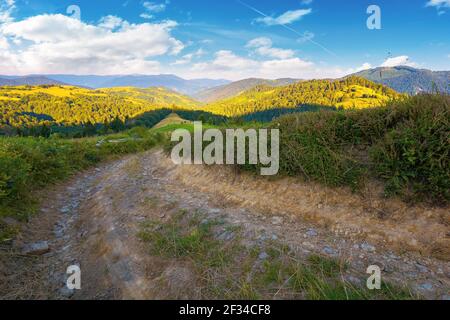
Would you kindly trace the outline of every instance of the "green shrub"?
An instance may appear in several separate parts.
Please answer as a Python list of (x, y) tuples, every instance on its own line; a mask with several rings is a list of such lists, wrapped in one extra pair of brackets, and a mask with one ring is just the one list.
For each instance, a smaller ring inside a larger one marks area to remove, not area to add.
[[(129, 134), (124, 134), (111, 137), (76, 139), (60, 139), (54, 136), (50, 139), (40, 138), (27, 138), (9, 137), (0, 138), (0, 217), (11, 216), (20, 219), (27, 219), (29, 215), (33, 213), (33, 205), (35, 201), (32, 195), (33, 191), (66, 178), (78, 171), (93, 165), (111, 156), (120, 155), (148, 150), (165, 138), (157, 134), (148, 134), (137, 128)], [(117, 142), (105, 142), (97, 147), (98, 140), (116, 139), (117, 137), (125, 140)], [(140, 138), (136, 138), (136, 134), (140, 134)]]

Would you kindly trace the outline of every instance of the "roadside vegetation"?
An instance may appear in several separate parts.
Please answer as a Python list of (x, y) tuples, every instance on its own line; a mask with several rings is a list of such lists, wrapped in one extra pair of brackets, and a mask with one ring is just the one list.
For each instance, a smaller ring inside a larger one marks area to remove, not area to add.
[(240, 228), (228, 225), (219, 219), (209, 220), (199, 212), (190, 212), (182, 210), (166, 221), (150, 220), (142, 223), (138, 236), (147, 245), (150, 254), (165, 259), (167, 265), (176, 260), (178, 264), (189, 266), (196, 273), (190, 289), (201, 288), (199, 292), (190, 292), (188, 287), (182, 294), (190, 295), (199, 294), (197, 298), (216, 299), (301, 299), (316, 300), (409, 299), (418, 298), (407, 290), (384, 282), (381, 290), (368, 290), (362, 280), (360, 285), (353, 284), (347, 280), (348, 267), (345, 261), (313, 254), (306, 259), (300, 257), (288, 247), (275, 240), (271, 240), (251, 245), (242, 245)]
[[(156, 132), (151, 132), (144, 128), (135, 128), (121, 134), (80, 139), (41, 138), (25, 137), (0, 137), (0, 218), (11, 217), (18, 220), (26, 221), (36, 210), (37, 200), (34, 193), (42, 188), (67, 178), (78, 171), (88, 168), (112, 157), (148, 150), (161, 142), (164, 138), (163, 134)], [(0, 241), (11, 238), (15, 231), (0, 220)]]
[[(406, 201), (423, 201), (435, 204), (447, 204), (450, 200), (450, 96), (437, 94), (433, 95), (427, 94), (390, 102), (385, 106), (377, 108), (331, 112), (324, 111), (295, 114), (279, 117), (267, 127), (280, 129), (280, 175), (299, 176), (307, 180), (318, 181), (330, 186), (349, 186), (354, 190), (361, 190), (365, 182), (374, 178), (384, 182), (386, 196), (401, 195)], [(245, 165), (242, 169), (259, 170), (254, 166)]]

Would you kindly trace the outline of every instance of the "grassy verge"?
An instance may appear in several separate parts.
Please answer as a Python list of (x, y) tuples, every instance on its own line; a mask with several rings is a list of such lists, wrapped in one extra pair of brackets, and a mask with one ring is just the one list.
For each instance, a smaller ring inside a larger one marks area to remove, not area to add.
[[(406, 201), (419, 201), (447, 205), (450, 199), (450, 95), (426, 94), (391, 102), (383, 107), (362, 110), (328, 111), (298, 113), (280, 117), (268, 125), (257, 123), (244, 123), (237, 126), (244, 129), (268, 127), (274, 129), (280, 129), (280, 175), (299, 176), (307, 180), (314, 180), (332, 187), (349, 186), (354, 190), (364, 190), (363, 186), (368, 180), (377, 179), (384, 183), (386, 196), (401, 195)], [(259, 172), (260, 165), (241, 165), (244, 170)], [(173, 144), (165, 147), (165, 151), (170, 151)], [(203, 143), (205, 147), (210, 143)]]
[(280, 129), (281, 135), (280, 167), (282, 173), (289, 175), (301, 175), (333, 186), (348, 185), (356, 189), (369, 177), (379, 178), (385, 182), (385, 190), (387, 195), (399, 194), (409, 200), (448, 203), (450, 196), (450, 95), (420, 95), (404, 100), (391, 102), (385, 107), (363, 110), (336, 112), (325, 112), (286, 116), (279, 119), (272, 125)]
[(153, 147), (164, 139), (162, 134), (150, 132), (142, 128), (135, 128), (125, 133), (101, 137), (80, 139), (36, 138), (0, 138), (0, 242), (11, 237), (17, 230), (7, 226), (1, 218), (11, 217), (17, 220), (25, 221), (35, 212), (37, 202), (32, 192), (56, 182), (67, 178), (76, 172), (85, 169), (111, 157), (143, 151)]
[(370, 291), (363, 286), (356, 286), (343, 279), (348, 266), (341, 261), (311, 254), (306, 261), (299, 259), (293, 251), (276, 241), (269, 241), (251, 246), (243, 246), (241, 242), (241, 233), (239, 228), (228, 226), (219, 220), (207, 220), (202, 214), (181, 211), (168, 221), (151, 220), (144, 223), (138, 236), (147, 244), (152, 255), (167, 259), (168, 263), (173, 260), (191, 265), (199, 280), (194, 286), (201, 289), (201, 297), (213, 299), (278, 299), (276, 298), (345, 300), (362, 299), (413, 299), (414, 297), (409, 291), (384, 283), (381, 290)]

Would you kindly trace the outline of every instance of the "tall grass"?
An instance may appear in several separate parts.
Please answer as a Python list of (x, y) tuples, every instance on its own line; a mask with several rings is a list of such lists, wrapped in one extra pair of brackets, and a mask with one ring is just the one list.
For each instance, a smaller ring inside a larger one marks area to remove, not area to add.
[(282, 174), (299, 175), (334, 186), (349, 185), (356, 189), (368, 177), (375, 177), (384, 180), (386, 195), (400, 194), (409, 199), (426, 200), (437, 202), (449, 202), (450, 195), (450, 95), (433, 95), (427, 94), (392, 102), (382, 108), (336, 112), (325, 112), (291, 115), (279, 118), (272, 126), (280, 129), (280, 166)]

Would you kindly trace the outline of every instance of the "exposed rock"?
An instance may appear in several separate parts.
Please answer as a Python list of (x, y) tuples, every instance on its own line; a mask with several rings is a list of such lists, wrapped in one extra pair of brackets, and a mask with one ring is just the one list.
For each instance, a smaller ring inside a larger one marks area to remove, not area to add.
[(261, 252), (258, 257), (259, 260), (265, 260), (270, 257), (269, 256), (266, 252)]
[(433, 285), (431, 283), (425, 282), (427, 283), (423, 283), (418, 286), (419, 289), (426, 291), (432, 291), (433, 289)]
[(69, 299), (74, 295), (75, 291), (68, 288), (66, 287), (68, 286), (61, 287), (58, 291), (61, 296), (67, 299)]
[(272, 217), (272, 224), (274, 225), (278, 225), (282, 224), (283, 220), (283, 218), (278, 216), (274, 216), (276, 217)]
[(306, 233), (307, 236), (310, 237), (316, 237), (318, 234), (316, 230), (311, 228), (312, 229), (309, 229)]
[(350, 275), (349, 275), (345, 277), (345, 280), (353, 285), (357, 286), (361, 286), (362, 282), (362, 280), (354, 276)]
[(60, 209), (60, 211), (61, 213), (66, 214), (70, 212), (70, 208), (67, 206), (66, 206)]
[(369, 252), (374, 252), (376, 251), (375, 247), (367, 243), (362, 243), (360, 246), (361, 249), (366, 251)]
[(42, 255), (50, 251), (50, 249), (47, 241), (39, 241), (41, 242), (37, 242), (25, 245), (22, 251), (23, 254), (32, 255)]
[(328, 255), (336, 255), (337, 252), (332, 248), (328, 246), (325, 246), (322, 251), (324, 253)]
[(428, 269), (427, 267), (422, 265), (419, 263), (415, 263), (415, 267), (422, 273), (426, 273), (430, 271)]
[(235, 235), (234, 232), (226, 231), (224, 232), (218, 236), (218, 240), (227, 241), (229, 241), (233, 239)]

